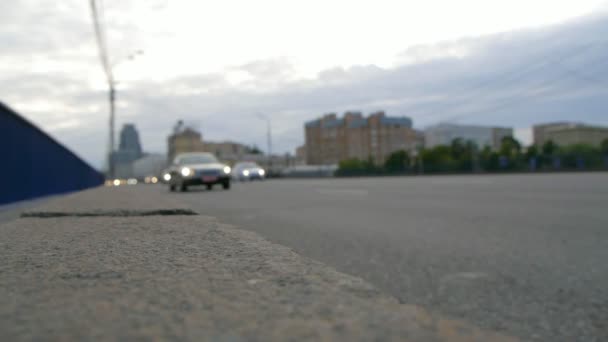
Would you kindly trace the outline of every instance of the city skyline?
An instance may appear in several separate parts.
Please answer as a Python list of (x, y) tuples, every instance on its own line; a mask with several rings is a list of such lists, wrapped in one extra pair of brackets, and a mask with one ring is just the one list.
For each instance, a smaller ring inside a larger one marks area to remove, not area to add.
[[(583, 1), (575, 5), (556, 4), (541, 16), (538, 8), (528, 9), (529, 19), (517, 21), (510, 10), (500, 25), (479, 24), (496, 14), (481, 6), (478, 15), (470, 18), (478, 25), (467, 28), (457, 26), (453, 35), (421, 29), (418, 37), (403, 27), (368, 28), (375, 36), (328, 46), (324, 55), (337, 55), (340, 61), (316, 58), (323, 50), (311, 43), (296, 39), (303, 47), (291, 54), (262, 49), (259, 56), (246, 55), (242, 61), (227, 61), (229, 65), (177, 63), (182, 56), (188, 60), (201, 57), (198, 50), (187, 51), (177, 47), (166, 64), (159, 64), (159, 39), (143, 29), (157, 28), (126, 17), (134, 11), (154, 14), (150, 18), (175, 18), (177, 12), (187, 11), (189, 5), (180, 2), (167, 10), (162, 2), (156, 3), (158, 8), (148, 8), (136, 1), (133, 7), (107, 3), (106, 16), (115, 59), (129, 55), (131, 48), (144, 48), (145, 54), (136, 60), (123, 62), (117, 68), (118, 84), (117, 127), (132, 121), (140, 128), (142, 143), (152, 151), (165, 152), (164, 141), (177, 117), (199, 122), (202, 133), (212, 141), (237, 140), (264, 148), (266, 127), (254, 114), (261, 111), (272, 119), (274, 148), (278, 153), (291, 152), (304, 141), (301, 124), (327, 112), (362, 111), (368, 113), (383, 109), (388, 115), (413, 117), (417, 130), (442, 121), (515, 127), (516, 137), (531, 143), (531, 126), (536, 123), (558, 121), (581, 121), (593, 124), (608, 124), (604, 111), (606, 90), (602, 75), (608, 75), (608, 66), (601, 62), (608, 53), (602, 39), (608, 32), (606, 13), (599, 10), (601, 2)], [(68, 1), (59, 6), (36, 6), (27, 0), (0, 11), (7, 25), (20, 30), (7, 30), (0, 38), (19, 44), (4, 56), (6, 72), (0, 83), (4, 96), (2, 100), (95, 166), (103, 165), (107, 135), (107, 103), (86, 4)], [(136, 28), (134, 36), (124, 35), (122, 30), (131, 24)], [(363, 19), (361, 7), (347, 21)], [(379, 33), (386, 41), (382, 47), (373, 45)], [(506, 6), (515, 12), (524, 2)], [(45, 18), (39, 25), (28, 25), (41, 17)], [(213, 53), (214, 58), (226, 52), (221, 49)], [(385, 11), (372, 7), (377, 13), (388, 16)], [(26, 39), (22, 37), (41, 37), (42, 41)], [(176, 44), (184, 41), (178, 36), (173, 36)]]

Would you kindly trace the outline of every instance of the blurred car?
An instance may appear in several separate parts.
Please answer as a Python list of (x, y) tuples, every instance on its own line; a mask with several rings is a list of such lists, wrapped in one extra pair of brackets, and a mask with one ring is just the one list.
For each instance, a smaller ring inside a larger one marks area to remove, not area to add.
[(233, 179), (236, 179), (240, 181), (255, 180), (264, 180), (266, 176), (266, 171), (261, 167), (257, 164), (253, 162), (239, 162), (234, 165), (233, 172)]
[(165, 183), (169, 184), (170, 191), (174, 191), (178, 188), (182, 191), (187, 191), (189, 186), (204, 185), (210, 190), (215, 184), (221, 184), (224, 190), (230, 189), (231, 175), (231, 168), (224, 164), (220, 163), (214, 155), (210, 153), (197, 152), (180, 154), (176, 156), (172, 164), (164, 173), (162, 178)]

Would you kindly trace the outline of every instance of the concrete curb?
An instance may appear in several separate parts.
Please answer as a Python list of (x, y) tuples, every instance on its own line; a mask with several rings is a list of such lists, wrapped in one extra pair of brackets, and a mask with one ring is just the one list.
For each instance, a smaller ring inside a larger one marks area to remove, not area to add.
[[(88, 339), (121, 340), (125, 339), (243, 341), (308, 340), (511, 341), (516, 339), (479, 329), (466, 322), (440, 317), (418, 306), (399, 304), (394, 298), (384, 295), (363, 280), (336, 271), (322, 264), (300, 256), (286, 247), (270, 243), (256, 234), (225, 225), (208, 216), (169, 216), (115, 217), (106, 215), (93, 217), (22, 218), (0, 226), (0, 302), (0, 340), (77, 340)], [(179, 202), (150, 196), (138, 202), (128, 203), (141, 191), (98, 189), (55, 199), (35, 211), (74, 209), (78, 212), (94, 209), (111, 213), (111, 207), (138, 210), (173, 207), (179, 209)]]

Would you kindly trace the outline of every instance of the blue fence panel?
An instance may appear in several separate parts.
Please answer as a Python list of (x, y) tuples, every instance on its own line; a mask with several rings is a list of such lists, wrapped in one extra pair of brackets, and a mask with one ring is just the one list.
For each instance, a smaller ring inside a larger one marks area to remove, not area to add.
[(70, 151), (5, 105), (0, 102), (0, 145), (4, 151), (0, 165), (0, 204), (2, 204), (44, 196), (81, 190), (103, 184), (105, 177)]

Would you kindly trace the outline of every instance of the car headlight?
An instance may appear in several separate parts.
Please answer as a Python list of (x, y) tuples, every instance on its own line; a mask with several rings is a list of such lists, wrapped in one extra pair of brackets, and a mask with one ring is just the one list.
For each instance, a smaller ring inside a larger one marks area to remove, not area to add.
[(265, 174), (265, 170), (261, 169), (259, 171), (259, 175), (264, 176)]
[(224, 173), (229, 174), (231, 172), (231, 168), (229, 166), (225, 166), (223, 169)]
[(170, 181), (171, 179), (171, 175), (168, 173), (167, 173), (163, 175), (163, 179), (166, 181)]
[(249, 176), (250, 173), (249, 170), (244, 170), (243, 173), (244, 176)]
[(192, 174), (192, 170), (189, 168), (185, 167), (181, 169), (181, 172), (182, 176), (187, 177), (191, 175)]

